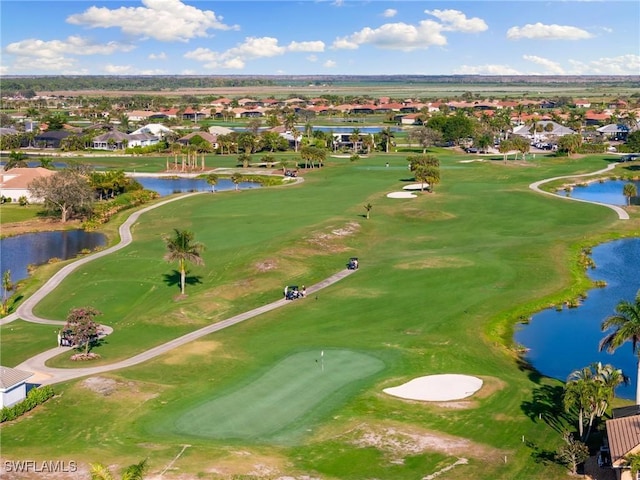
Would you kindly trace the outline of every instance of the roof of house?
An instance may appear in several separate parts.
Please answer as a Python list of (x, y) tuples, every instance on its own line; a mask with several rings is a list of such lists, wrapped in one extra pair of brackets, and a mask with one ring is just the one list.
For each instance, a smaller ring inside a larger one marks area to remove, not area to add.
[(7, 171), (0, 172), (0, 187), (4, 189), (25, 189), (34, 179), (38, 178), (51, 176), (56, 174), (56, 171), (51, 170), (41, 167), (36, 167), (32, 168), (13, 168)]
[(124, 140), (129, 140), (129, 135), (119, 131), (113, 130), (100, 135), (93, 138), (93, 142), (108, 142), (110, 139), (116, 142), (120, 142)]
[(610, 124), (597, 128), (597, 131), (603, 133), (626, 133), (630, 130), (628, 126), (621, 124)]
[(33, 375), (33, 373), (15, 369), (8, 367), (0, 366), (0, 389), (8, 389), (14, 386), (24, 382)]
[(177, 141), (181, 141), (179, 142), (187, 141), (196, 136), (198, 136), (207, 141), (211, 143), (216, 143), (217, 139), (217, 135), (204, 131), (196, 131), (198, 132), (193, 132), (182, 137)]
[(34, 137), (38, 141), (43, 140), (61, 140), (71, 135), (71, 132), (63, 130), (53, 130), (51, 131), (46, 131)]
[(618, 418), (606, 421), (607, 438), (608, 438), (612, 462), (614, 466), (620, 466), (624, 457), (635, 449), (640, 446), (640, 415), (627, 416), (629, 417)]

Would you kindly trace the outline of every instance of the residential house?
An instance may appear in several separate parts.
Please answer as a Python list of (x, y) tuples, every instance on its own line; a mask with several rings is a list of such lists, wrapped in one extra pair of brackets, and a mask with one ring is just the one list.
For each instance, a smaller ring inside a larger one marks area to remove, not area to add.
[(154, 145), (159, 143), (160, 139), (156, 136), (152, 134), (148, 133), (139, 133), (135, 134), (133, 133), (128, 135), (128, 141), (126, 147), (146, 147)]
[(143, 126), (130, 133), (135, 134), (145, 133), (150, 134), (154, 136), (162, 138), (166, 136), (174, 135), (174, 132), (169, 128), (161, 124), (154, 123), (150, 123)]
[(630, 470), (626, 465), (625, 456), (640, 453), (640, 415), (617, 416), (614, 408), (614, 418), (606, 421), (606, 432), (611, 460), (611, 464), (616, 476), (616, 480), (638, 480), (639, 477), (633, 478)]
[(47, 177), (55, 175), (55, 171), (46, 169), (41, 167), (33, 168), (13, 168), (7, 171), (0, 171), (0, 196), (11, 198), (13, 202), (18, 202), (21, 196), (26, 196), (28, 203), (42, 203), (42, 199), (33, 197), (28, 188), (30, 183), (36, 178)]
[(92, 143), (92, 148), (102, 150), (113, 150), (127, 148), (130, 139), (128, 134), (115, 130), (113, 130), (93, 138)]
[(597, 128), (597, 131), (607, 138), (611, 140), (618, 141), (626, 141), (628, 135), (630, 131), (629, 127), (623, 124), (609, 124), (604, 126)]
[(2, 366), (0, 366), (0, 408), (8, 407), (20, 402), (26, 398), (27, 391), (26, 384), (26, 380), (33, 376), (33, 373)]
[(177, 142), (178, 142), (184, 145), (188, 145), (191, 139), (197, 136), (208, 142), (215, 150), (219, 146), (217, 142), (217, 135), (204, 131), (196, 131), (198, 132), (193, 132), (178, 139)]
[(34, 137), (34, 141), (36, 145), (41, 148), (60, 148), (62, 140), (71, 135), (71, 132), (64, 130), (57, 130), (53, 131), (46, 131), (39, 134)]

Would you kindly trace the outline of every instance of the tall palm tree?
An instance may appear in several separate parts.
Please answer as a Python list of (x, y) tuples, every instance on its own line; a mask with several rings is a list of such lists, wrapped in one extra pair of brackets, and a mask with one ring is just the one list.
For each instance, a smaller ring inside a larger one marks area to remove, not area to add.
[(212, 193), (215, 193), (215, 185), (217, 184), (218, 180), (218, 175), (216, 174), (211, 173), (206, 176), (206, 180), (209, 185), (211, 185), (212, 189)]
[(204, 249), (204, 245), (199, 242), (194, 242), (194, 235), (192, 231), (184, 230), (174, 229), (174, 236), (167, 236), (164, 238), (168, 251), (163, 258), (169, 262), (177, 261), (179, 265), (179, 269), (181, 277), (181, 293), (183, 296), (185, 292), (186, 270), (186, 262), (192, 263), (196, 265), (203, 265), (204, 261), (201, 256), (201, 253)]
[(391, 140), (395, 136), (393, 131), (392, 131), (390, 127), (385, 127), (380, 131), (380, 135), (383, 142), (384, 142), (385, 148), (385, 153), (389, 153), (389, 147)]
[(627, 199), (627, 205), (631, 205), (631, 197), (637, 196), (637, 188), (635, 184), (633, 183), (628, 183), (624, 185), (623, 190), (623, 195), (628, 198)]
[(230, 178), (232, 182), (233, 182), (235, 186), (235, 190), (238, 191), (239, 189), (239, 185), (242, 181), (243, 180), (243, 176), (242, 174), (238, 172), (234, 172), (231, 176)]
[(633, 354), (639, 355), (637, 364), (638, 376), (636, 387), (636, 404), (640, 406), (640, 351), (637, 347), (640, 340), (640, 289), (637, 293), (634, 301), (621, 300), (615, 308), (616, 314), (608, 317), (602, 322), (601, 328), (603, 332), (614, 327), (614, 331), (606, 335), (601, 341), (599, 345), (599, 350), (607, 350), (610, 354), (627, 341), (631, 342)]
[(353, 152), (356, 153), (357, 151), (358, 144), (360, 140), (360, 129), (355, 127), (349, 137), (349, 141), (352, 142), (353, 146)]

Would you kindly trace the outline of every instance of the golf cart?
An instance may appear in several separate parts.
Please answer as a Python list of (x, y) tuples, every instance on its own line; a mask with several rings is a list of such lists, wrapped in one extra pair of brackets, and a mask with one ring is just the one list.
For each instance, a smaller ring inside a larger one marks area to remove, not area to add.
[(359, 265), (358, 258), (356, 257), (351, 257), (347, 266), (349, 270), (354, 270), (358, 269)]
[(293, 300), (301, 297), (301, 293), (299, 290), (298, 286), (287, 286), (286, 288), (285, 299), (288, 300)]

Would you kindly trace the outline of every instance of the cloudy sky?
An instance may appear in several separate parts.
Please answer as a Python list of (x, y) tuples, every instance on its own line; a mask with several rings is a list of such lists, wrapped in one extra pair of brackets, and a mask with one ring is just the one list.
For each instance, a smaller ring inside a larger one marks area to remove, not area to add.
[(635, 0), (611, 1), (587, 0), (479, 1), (381, 1), (319, 0), (243, 1), (174, 0), (104, 1), (84, 0), (60, 1), (2, 0), (0, 5), (1, 73), (5, 75), (52, 74), (123, 75), (160, 74), (216, 75), (393, 74), (584, 75), (595, 74), (640, 75), (640, 3)]

